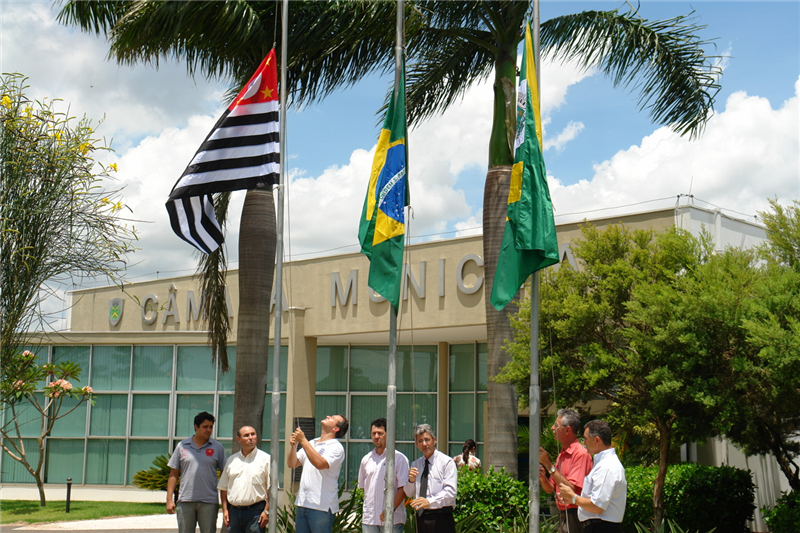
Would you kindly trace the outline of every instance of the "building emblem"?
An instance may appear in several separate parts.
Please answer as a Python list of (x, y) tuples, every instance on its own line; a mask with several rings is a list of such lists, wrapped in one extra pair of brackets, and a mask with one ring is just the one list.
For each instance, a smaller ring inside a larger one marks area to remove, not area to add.
[(109, 301), (109, 321), (112, 326), (117, 326), (121, 319), (123, 311), (124, 303), (124, 299), (120, 298), (114, 298)]

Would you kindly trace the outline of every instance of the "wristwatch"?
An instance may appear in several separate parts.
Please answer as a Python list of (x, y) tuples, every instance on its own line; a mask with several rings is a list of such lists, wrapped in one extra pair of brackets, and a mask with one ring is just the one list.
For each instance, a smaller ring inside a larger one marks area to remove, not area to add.
[(573, 505), (577, 505), (577, 495), (573, 495), (571, 502)]
[(553, 473), (555, 473), (556, 469), (555, 465), (551, 465), (549, 472), (552, 476)]

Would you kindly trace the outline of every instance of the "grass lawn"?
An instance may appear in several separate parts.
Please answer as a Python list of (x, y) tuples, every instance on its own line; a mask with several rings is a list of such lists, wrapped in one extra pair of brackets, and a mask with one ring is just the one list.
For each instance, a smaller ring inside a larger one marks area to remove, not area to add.
[(65, 500), (48, 501), (46, 507), (41, 507), (39, 501), (21, 500), (7, 500), (0, 502), (0, 523), (24, 522), (29, 523), (43, 523), (61, 521), (88, 520), (111, 517), (128, 516), (136, 516), (165, 513), (164, 503), (105, 502), (93, 501), (72, 501), (70, 505), (70, 513), (65, 513)]

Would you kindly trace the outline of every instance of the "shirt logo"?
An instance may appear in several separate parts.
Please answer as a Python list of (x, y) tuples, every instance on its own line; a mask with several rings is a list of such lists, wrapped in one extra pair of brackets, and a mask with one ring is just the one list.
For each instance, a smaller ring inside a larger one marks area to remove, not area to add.
[(205, 451), (206, 456), (211, 457), (214, 455), (214, 450), (211, 448), (210, 448)]

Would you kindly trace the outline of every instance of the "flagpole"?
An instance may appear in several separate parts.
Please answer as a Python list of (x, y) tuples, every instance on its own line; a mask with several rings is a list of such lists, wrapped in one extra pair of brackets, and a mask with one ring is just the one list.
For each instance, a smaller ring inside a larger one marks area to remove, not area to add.
[[(388, 380), (387, 393), (387, 413), (385, 475), (384, 514), (383, 533), (392, 533), (394, 522), (395, 477), (396, 423), (396, 362), (397, 340), (397, 317), (399, 305), (399, 300), (397, 308), (390, 304)], [(405, 89), (401, 85), (402, 53), (403, 37), (403, 16), (404, 0), (398, 0), (397, 4), (396, 25), (395, 68), (395, 98), (401, 98), (399, 91)]]
[(277, 533), (277, 522), (280, 449), (279, 439), (280, 429), (280, 365), (283, 292), (282, 283), (283, 259), (284, 199), (287, 161), (286, 152), (286, 105), (287, 85), (286, 74), (288, 31), (288, 0), (283, 0), (282, 11), (281, 55), (279, 96), (280, 102), (280, 175), (278, 187), (276, 222), (276, 265), (274, 291), (275, 296), (274, 323), (273, 377), (272, 389), (271, 446), (269, 533)]
[[(540, 278), (538, 270), (533, 273), (531, 285), (530, 360), (529, 419), (529, 474), (530, 508), (529, 533), (536, 533), (540, 532), (540, 495), (539, 472), (539, 454), (541, 430), (540, 407), (539, 358), (538, 346), (539, 332), (539, 286)], [(537, 82), (537, 87), (541, 87), (540, 80), (541, 65), (540, 60), (540, 23), (539, 0), (533, 0), (533, 17), (532, 34)], [(537, 89), (537, 97), (542, 92)], [(534, 105), (541, 105), (538, 101)]]

